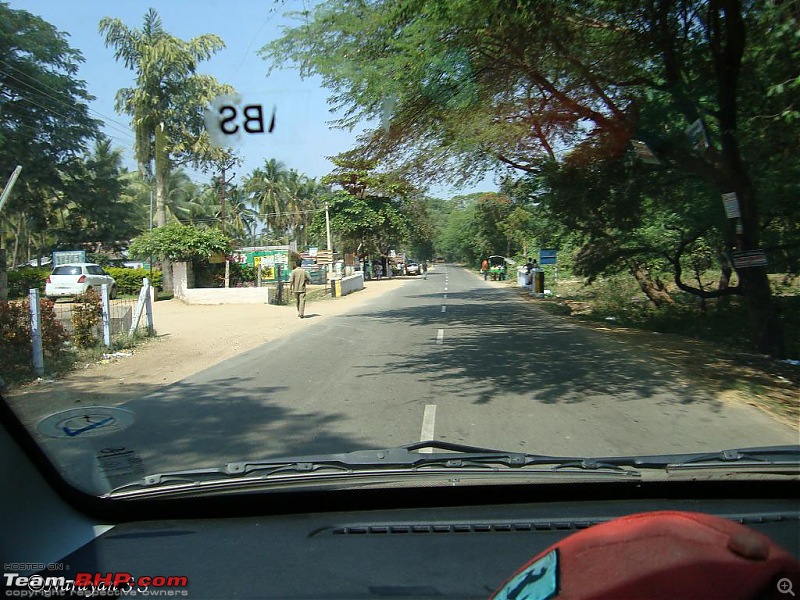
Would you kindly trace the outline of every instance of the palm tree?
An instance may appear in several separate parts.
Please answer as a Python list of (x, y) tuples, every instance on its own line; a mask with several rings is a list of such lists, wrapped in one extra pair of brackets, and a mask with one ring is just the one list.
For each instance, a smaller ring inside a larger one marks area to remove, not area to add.
[[(206, 100), (225, 89), (212, 78), (195, 74), (197, 65), (225, 47), (223, 41), (217, 35), (207, 34), (185, 41), (171, 35), (164, 30), (161, 19), (153, 8), (145, 14), (142, 29), (130, 29), (119, 19), (103, 18), (98, 29), (105, 37), (105, 45), (115, 48), (115, 57), (136, 74), (136, 87), (119, 89), (116, 99), (116, 110), (132, 117), (135, 134), (134, 149), (142, 177), (155, 177), (156, 223), (160, 227), (167, 223), (166, 179), (171, 166), (171, 154), (181, 152), (197, 156), (198, 150), (186, 151), (187, 137), (200, 137), (200, 130), (193, 130), (194, 117), (205, 108)], [(165, 287), (172, 287), (168, 263), (164, 267)]]
[(291, 170), (288, 174), (286, 180), (288, 195), (285, 207), (289, 220), (288, 225), (292, 232), (292, 236), (298, 247), (305, 247), (308, 242), (308, 229), (317, 210), (321, 208), (321, 198), (327, 188), (319, 183), (314, 179), (301, 174), (295, 170)]
[(257, 223), (258, 219), (258, 211), (252, 208), (248, 197), (244, 190), (238, 186), (232, 186), (228, 188), (226, 196), (226, 208), (225, 212), (226, 230), (239, 243), (247, 245), (250, 238), (253, 225)]
[(256, 208), (268, 227), (277, 230), (285, 230), (286, 226), (285, 217), (285, 204), (288, 193), (286, 184), (287, 168), (283, 163), (275, 159), (265, 160), (264, 167), (255, 169), (249, 177), (245, 179), (244, 188), (252, 206)]
[(215, 213), (210, 213), (198, 200), (201, 194), (201, 187), (191, 179), (188, 173), (182, 169), (175, 169), (168, 174), (165, 181), (165, 207), (168, 213), (176, 221), (183, 223), (192, 223), (196, 220), (215, 217)]

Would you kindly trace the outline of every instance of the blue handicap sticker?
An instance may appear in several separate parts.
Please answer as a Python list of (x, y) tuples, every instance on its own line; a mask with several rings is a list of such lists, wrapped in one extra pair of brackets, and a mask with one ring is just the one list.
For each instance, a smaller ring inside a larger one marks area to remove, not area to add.
[(558, 595), (558, 551), (554, 550), (530, 565), (510, 580), (495, 596), (495, 600), (548, 600)]

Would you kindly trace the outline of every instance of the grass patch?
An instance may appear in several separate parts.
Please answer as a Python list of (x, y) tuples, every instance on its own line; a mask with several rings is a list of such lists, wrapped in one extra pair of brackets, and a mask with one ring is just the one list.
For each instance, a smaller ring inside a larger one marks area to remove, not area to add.
[[(569, 315), (583, 320), (616, 324), (621, 326), (655, 332), (680, 335), (694, 339), (709, 341), (724, 347), (741, 351), (753, 351), (749, 335), (747, 307), (743, 298), (736, 296), (705, 301), (705, 308), (699, 300), (688, 294), (671, 292), (675, 305), (656, 307), (640, 292), (637, 284), (629, 277), (619, 276), (600, 280), (588, 286), (577, 280), (569, 280), (554, 286), (556, 296), (538, 300), (539, 305), (552, 314)], [(800, 359), (800, 298), (795, 279), (777, 275), (773, 281), (785, 282), (772, 298), (783, 322), (787, 356)]]
[(308, 290), (306, 297), (306, 301), (309, 302), (321, 301), (323, 300), (330, 299), (330, 294), (326, 287), (322, 286), (321, 288)]

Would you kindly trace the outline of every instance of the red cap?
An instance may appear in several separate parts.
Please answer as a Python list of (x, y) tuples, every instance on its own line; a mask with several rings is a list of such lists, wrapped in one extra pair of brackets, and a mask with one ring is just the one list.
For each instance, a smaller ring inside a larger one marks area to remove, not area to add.
[(757, 531), (729, 520), (700, 513), (665, 511), (632, 515), (594, 526), (574, 534), (545, 550), (520, 569), (493, 594), (492, 600), (640, 600), (724, 600), (774, 598), (795, 600), (791, 594), (800, 594), (800, 561)]

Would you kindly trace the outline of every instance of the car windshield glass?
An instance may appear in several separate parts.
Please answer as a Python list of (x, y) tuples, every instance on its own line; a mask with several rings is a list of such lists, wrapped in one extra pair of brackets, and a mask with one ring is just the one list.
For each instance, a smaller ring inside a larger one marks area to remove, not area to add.
[(54, 269), (52, 273), (54, 275), (80, 275), (82, 271), (81, 267), (77, 266), (59, 266)]
[[(518, 467), (526, 475), (637, 477), (641, 468), (671, 476), (710, 464), (709, 477), (737, 479), (762, 467), (764, 478), (782, 477), (796, 453), (753, 450), (797, 445), (800, 434), (800, 152), (800, 54), (797, 3), (636, 0), (507, 2), (499, 0), (266, 0), (252, 3), (211, 0), (0, 0), (0, 374), (2, 397), (56, 470), (74, 487), (98, 497), (122, 491), (133, 500), (162, 486), (208, 484), (251, 477), (253, 486), (296, 488), (322, 474), (327, 486), (346, 488), (361, 472), (392, 472), (394, 486), (412, 486), (429, 472), (468, 468), (486, 476)], [(610, 458), (679, 456), (682, 467), (666, 474), (665, 461)], [(435, 455), (466, 452), (464, 448), (503, 452), (460, 459)], [(399, 459), (382, 471), (369, 452)]]

